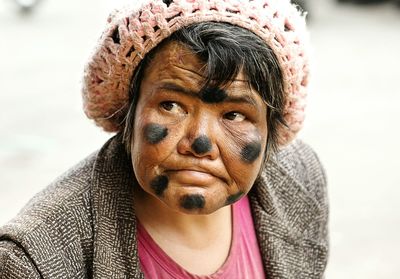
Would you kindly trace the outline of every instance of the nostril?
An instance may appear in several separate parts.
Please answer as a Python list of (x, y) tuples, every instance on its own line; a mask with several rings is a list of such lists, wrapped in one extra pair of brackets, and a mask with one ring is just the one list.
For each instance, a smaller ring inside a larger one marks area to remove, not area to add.
[(191, 146), (192, 149), (195, 153), (200, 155), (208, 152), (211, 151), (212, 147), (210, 139), (207, 136), (203, 135), (195, 139)]

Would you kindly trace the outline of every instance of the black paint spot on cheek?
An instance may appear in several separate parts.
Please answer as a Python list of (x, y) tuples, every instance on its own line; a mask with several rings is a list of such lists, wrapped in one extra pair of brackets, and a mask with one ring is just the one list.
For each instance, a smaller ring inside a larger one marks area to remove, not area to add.
[(181, 206), (184, 208), (188, 210), (196, 209), (200, 209), (204, 208), (205, 202), (204, 196), (203, 196), (199, 194), (196, 194), (192, 195), (187, 195), (181, 198)]
[(203, 135), (195, 139), (191, 146), (192, 149), (198, 154), (203, 154), (210, 151), (212, 147), (211, 144), (211, 143), (208, 137)]
[(156, 177), (152, 180), (150, 185), (152, 189), (153, 189), (157, 196), (162, 196), (168, 185), (169, 180), (167, 176), (163, 175), (161, 175)]
[(227, 96), (226, 91), (216, 87), (206, 87), (201, 93), (201, 100), (206, 103), (218, 103), (223, 101)]
[(259, 156), (261, 152), (261, 143), (259, 142), (253, 142), (248, 144), (242, 149), (241, 156), (242, 158), (245, 162), (250, 163), (254, 162)]
[(144, 134), (147, 141), (152, 144), (155, 144), (159, 142), (165, 138), (168, 134), (168, 129), (158, 124), (151, 123), (151, 124), (146, 125), (144, 129)]
[(242, 191), (240, 191), (237, 193), (229, 196), (226, 201), (226, 205), (232, 204), (239, 200), (244, 194)]

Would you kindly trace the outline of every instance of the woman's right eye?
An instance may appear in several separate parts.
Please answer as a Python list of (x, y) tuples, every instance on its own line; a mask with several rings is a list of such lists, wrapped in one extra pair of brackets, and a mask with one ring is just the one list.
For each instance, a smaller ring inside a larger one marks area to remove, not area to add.
[(178, 103), (171, 101), (165, 101), (160, 104), (161, 108), (169, 112), (174, 113), (185, 113), (183, 109)]

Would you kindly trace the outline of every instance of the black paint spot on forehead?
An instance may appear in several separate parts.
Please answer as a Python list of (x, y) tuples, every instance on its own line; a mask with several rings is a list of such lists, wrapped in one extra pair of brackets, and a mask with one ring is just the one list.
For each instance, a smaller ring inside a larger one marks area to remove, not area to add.
[(237, 193), (229, 196), (226, 201), (226, 205), (232, 204), (239, 200), (244, 194), (244, 192), (240, 191)]
[(191, 146), (191, 147), (196, 154), (202, 154), (206, 153), (210, 151), (212, 147), (211, 142), (207, 136), (203, 135), (195, 139)]
[(153, 190), (156, 194), (158, 196), (162, 196), (168, 185), (169, 180), (167, 176), (163, 175), (161, 175), (156, 177), (151, 181), (150, 185)]
[(253, 162), (260, 156), (261, 150), (261, 143), (257, 141), (255, 141), (248, 144), (243, 148), (241, 152), (241, 156), (244, 161), (248, 163), (252, 163)]
[(217, 87), (205, 87), (200, 93), (200, 97), (203, 102), (208, 103), (219, 103), (223, 101), (227, 98), (227, 94), (226, 91)]
[(199, 194), (194, 194), (192, 195), (187, 195), (182, 197), (181, 200), (181, 206), (187, 210), (200, 209), (204, 208), (205, 204), (205, 197)]
[(165, 127), (158, 124), (152, 123), (148, 124), (144, 127), (144, 134), (145, 138), (149, 143), (154, 144), (158, 143), (165, 138), (168, 134), (168, 129)]

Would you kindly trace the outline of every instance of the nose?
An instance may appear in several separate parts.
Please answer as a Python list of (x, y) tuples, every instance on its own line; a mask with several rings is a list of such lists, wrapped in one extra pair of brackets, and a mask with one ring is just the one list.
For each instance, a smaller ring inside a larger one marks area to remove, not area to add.
[(189, 155), (194, 156), (200, 158), (206, 158), (214, 160), (219, 156), (219, 151), (218, 147), (216, 143), (217, 131), (215, 125), (215, 120), (201, 116), (196, 119), (194, 119), (186, 124), (186, 132), (180, 140), (178, 144), (178, 152), (183, 155)]

